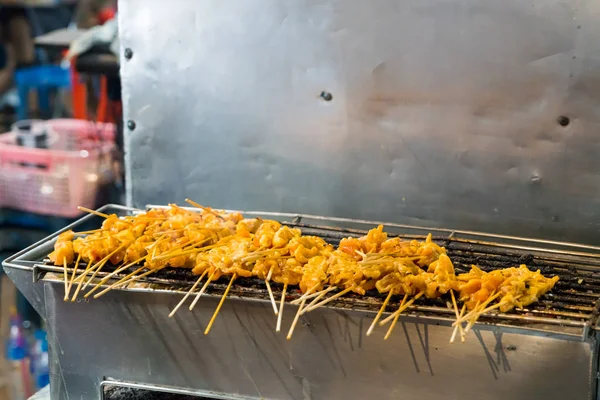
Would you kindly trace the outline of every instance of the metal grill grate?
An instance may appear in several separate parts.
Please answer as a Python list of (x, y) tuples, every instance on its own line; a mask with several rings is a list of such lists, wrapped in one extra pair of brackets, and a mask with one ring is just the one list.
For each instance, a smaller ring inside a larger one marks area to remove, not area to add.
[[(458, 272), (467, 272), (473, 263), (486, 271), (525, 264), (531, 269), (541, 269), (546, 276), (558, 275), (560, 279), (552, 291), (535, 303), (522, 310), (514, 310), (508, 313), (481, 317), (482, 323), (522, 330), (530, 330), (548, 335), (556, 334), (586, 338), (590, 329), (596, 326), (600, 304), (600, 258), (596, 251), (600, 252), (600, 248), (565, 243), (538, 241), (527, 239), (433, 229), (384, 224), (389, 236), (424, 239), (426, 233), (432, 230), (436, 242), (445, 247)], [(316, 235), (335, 245), (344, 237), (363, 235), (377, 223), (373, 222), (282, 214), (247, 212), (244, 215), (258, 215), (279, 220), (288, 225), (300, 228), (304, 234)], [(135, 291), (186, 292), (197, 278), (187, 269), (166, 269), (142, 279), (126, 289)], [(428, 299), (422, 298), (409, 308), (407, 314), (446, 323), (454, 318), (454, 312), (444, 299)], [(373, 291), (364, 296), (349, 295), (328, 304), (330, 308), (361, 311), (378, 311), (385, 296)], [(232, 298), (267, 301), (268, 295), (263, 281), (256, 279), (237, 279), (229, 293)], [(39, 255), (40, 251), (29, 251), (13, 261), (24, 263), (37, 263), (33, 269), (36, 276), (42, 271), (61, 273), (62, 269), (51, 265)], [(209, 295), (217, 296), (222, 294), (227, 284), (227, 277), (210, 285)], [(400, 301), (391, 301), (388, 309), (389, 313), (396, 310)], [(281, 292), (281, 287), (272, 282), (275, 295)], [(300, 292), (290, 292), (289, 298), (299, 297)], [(497, 242), (481, 241), (481, 238), (490, 239), (497, 238)], [(52, 241), (48, 240), (37, 247), (51, 245)], [(61, 279), (47, 275), (46, 279)], [(99, 278), (111, 271), (107, 269)]]

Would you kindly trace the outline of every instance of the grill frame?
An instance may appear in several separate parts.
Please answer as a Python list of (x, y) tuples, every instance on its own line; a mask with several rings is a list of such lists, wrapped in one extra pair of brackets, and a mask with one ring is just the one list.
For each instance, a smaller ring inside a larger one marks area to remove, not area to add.
[[(409, 239), (424, 239), (427, 233), (435, 234), (434, 240), (446, 247), (458, 271), (466, 269), (468, 263), (456, 260), (469, 252), (483, 258), (490, 257), (506, 266), (515, 265), (506, 260), (522, 258), (539, 263), (554, 263), (554, 267), (542, 266), (548, 270), (555, 268), (564, 270), (556, 287), (531, 308), (524, 311), (514, 310), (505, 314), (481, 317), (477, 324), (480, 329), (492, 329), (507, 332), (536, 335), (569, 340), (584, 341), (590, 338), (590, 331), (598, 329), (600, 306), (600, 247), (466, 231), (461, 231), (368, 221), (297, 214), (250, 211), (241, 211), (245, 216), (271, 218), (288, 225), (300, 228), (303, 233), (319, 235), (332, 244), (347, 236), (360, 236), (379, 224), (383, 224), (388, 234)], [(31, 270), (34, 282), (40, 279), (62, 283), (63, 268), (40, 262), (50, 251), (57, 236), (68, 229), (77, 231), (81, 224), (102, 218), (88, 215), (3, 262), (6, 267)], [(174, 293), (184, 293), (188, 291), (196, 278), (188, 271), (160, 271), (156, 276), (147, 276), (129, 287), (116, 289), (137, 292)], [(443, 301), (432, 301), (426, 300), (409, 307), (403, 318), (417, 318), (441, 325), (450, 325), (454, 320), (454, 310), (443, 306)], [(381, 306), (384, 295), (355, 296), (349, 295), (329, 303), (326, 307), (344, 311), (375, 313)], [(236, 280), (230, 291), (229, 298), (245, 301), (269, 302), (267, 292), (260, 280), (251, 278)], [(561, 286), (571, 285), (563, 280), (574, 273), (589, 274), (582, 279), (598, 279), (598, 285), (593, 285), (594, 291), (590, 293), (579, 291), (571, 293), (560, 290)], [(122, 215), (141, 213), (143, 210), (110, 204), (102, 207), (97, 211)], [(227, 286), (226, 279), (211, 284), (207, 297), (220, 297)], [(544, 310), (542, 304), (554, 305), (553, 299), (562, 300), (563, 307), (575, 311)], [(398, 306), (398, 301), (391, 301), (385, 313), (393, 312)], [(273, 284), (274, 296), (281, 294), (279, 285)], [(98, 274), (98, 279), (105, 276), (112, 270), (108, 269)], [(148, 205), (145, 209), (169, 207), (161, 205)], [(589, 299), (584, 303), (577, 303), (576, 296)], [(298, 293), (290, 292), (288, 299), (300, 297)], [(188, 210), (197, 211), (193, 208), (183, 207)], [(483, 265), (483, 269), (492, 269)]]
[[(62, 230), (6, 260), (4, 264), (6, 272), (47, 321), (50, 346), (51, 392), (55, 398), (102, 398), (102, 382), (109, 380), (153, 385), (169, 392), (182, 390), (199, 395), (214, 393), (214, 398), (233, 399), (274, 398), (304, 399), (309, 398), (355, 397), (396, 398), (400, 394), (416, 397), (429, 396), (438, 386), (469, 400), (482, 399), (479, 390), (485, 390), (490, 399), (510, 398), (525, 399), (528, 393), (544, 393), (546, 398), (597, 398), (598, 343), (594, 329), (578, 327), (575, 333), (564, 329), (517, 327), (485, 320), (475, 326), (466, 343), (448, 344), (453, 317), (428, 317), (416, 309), (402, 316), (392, 338), (383, 342), (380, 331), (370, 339), (364, 335), (374, 313), (369, 310), (347, 310), (334, 303), (332, 308), (324, 307), (302, 317), (292, 340), (286, 342), (285, 334), (277, 335), (269, 324), (274, 315), (266, 300), (234, 296), (228, 298), (210, 335), (203, 335), (204, 325), (213, 312), (224, 285), (216, 284), (191, 314), (181, 309), (172, 320), (166, 316), (181, 297), (182, 288), (175, 290), (155, 278), (137, 287), (114, 291), (97, 300), (63, 303), (62, 268), (37, 265), (30, 260), (43, 259), (52, 248), (54, 240)], [(305, 218), (294, 214), (244, 213), (291, 221)], [(553, 258), (595, 260), (597, 256), (567, 255), (559, 251), (551, 253)], [(138, 212), (127, 207), (108, 205), (98, 211)], [(73, 229), (98, 217), (89, 215), (64, 229)], [(570, 252), (587, 253), (593, 249), (566, 244)], [(283, 326), (288, 326), (295, 310), (287, 306)], [(364, 378), (387, 382), (383, 385), (359, 385)], [(525, 240), (524, 248), (539, 247), (541, 242)], [(505, 248), (510, 251), (519, 244), (514, 241)], [(522, 378), (532, 374), (545, 377), (541, 379)], [(324, 370), (319, 369), (323, 362), (330, 366)], [(259, 330), (257, 320), (266, 322)], [(231, 371), (231, 379), (221, 379)], [(356, 222), (336, 221), (342, 225)], [(592, 261), (589, 268), (597, 271)], [(434, 229), (422, 228), (424, 233)]]

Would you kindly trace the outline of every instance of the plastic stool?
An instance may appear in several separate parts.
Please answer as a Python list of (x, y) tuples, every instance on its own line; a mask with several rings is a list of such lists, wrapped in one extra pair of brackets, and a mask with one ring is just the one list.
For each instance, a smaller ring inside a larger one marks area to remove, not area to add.
[(43, 65), (41, 66), (28, 67), (18, 69), (15, 73), (15, 80), (19, 96), (20, 103), (17, 109), (17, 116), (20, 121), (29, 118), (29, 103), (28, 98), (30, 90), (36, 90), (38, 95), (38, 106), (43, 115), (49, 116), (50, 112), (50, 89), (70, 88), (70, 77), (69, 70), (56, 65)]

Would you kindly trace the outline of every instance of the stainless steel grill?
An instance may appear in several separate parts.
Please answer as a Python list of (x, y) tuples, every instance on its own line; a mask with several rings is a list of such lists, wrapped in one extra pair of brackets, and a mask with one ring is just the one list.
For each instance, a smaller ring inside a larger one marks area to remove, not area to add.
[[(523, 310), (515, 310), (505, 314), (497, 314), (482, 317), (467, 342), (482, 342), (481, 332), (491, 331), (498, 342), (503, 340), (501, 335), (524, 335), (556, 340), (584, 343), (594, 351), (589, 367), (592, 374), (597, 368), (595, 336), (600, 305), (600, 249), (591, 246), (499, 236), (480, 233), (434, 229), (393, 224), (383, 224), (389, 235), (421, 239), (431, 230), (434, 235), (434, 240), (446, 248), (458, 271), (467, 271), (473, 263), (485, 270), (513, 266), (523, 263), (548, 275), (560, 275), (560, 280), (552, 291), (536, 303)], [(3, 265), (28, 296), (52, 318), (57, 318), (74, 304), (62, 302), (62, 268), (50, 265), (46, 257), (58, 233), (7, 260)], [(168, 300), (169, 305), (160, 309), (161, 327), (168, 326), (170, 330), (187, 330), (177, 322), (181, 311), (174, 320), (165, 317), (182, 293), (186, 293), (197, 278), (186, 269), (166, 269), (146, 277), (124, 289), (119, 289), (98, 299), (81, 301), (82, 313), (94, 307), (114, 307), (116, 297), (117, 304), (129, 310), (135, 309), (137, 298)], [(356, 335), (361, 341), (374, 314), (381, 306), (384, 297), (374, 291), (364, 296), (349, 295), (328, 304), (328, 310), (318, 310), (303, 317), (303, 324), (297, 327), (292, 341), (303, 341), (300, 331), (307, 330), (310, 335), (324, 326), (329, 329), (327, 313), (357, 316)], [(277, 213), (243, 212), (248, 216), (271, 218), (301, 229), (306, 234), (317, 235), (336, 245), (342, 237), (362, 235), (379, 223), (374, 222)], [(454, 319), (454, 311), (444, 299), (422, 299), (409, 308), (395, 334), (411, 343), (405, 323), (423, 324), (425, 328), (435, 326), (449, 326)], [(256, 279), (239, 279), (232, 287), (227, 302), (215, 326), (225, 323), (227, 331), (231, 330), (231, 319), (227, 317), (227, 304), (231, 306), (239, 319), (239, 304), (257, 304), (260, 310), (268, 308), (268, 295), (263, 281)], [(208, 316), (203, 314), (215, 305), (214, 301), (223, 294), (227, 283), (226, 279), (210, 285), (205, 306), (195, 318), (208, 320)], [(104, 207), (99, 211), (122, 214), (135, 213), (132, 209), (113, 205)], [(100, 218), (87, 216), (66, 229), (79, 230), (80, 223), (101, 223)], [(451, 329), (446, 328), (439, 333), (440, 339), (447, 342)], [(24, 284), (23, 275), (32, 274), (34, 284)], [(126, 293), (136, 296), (126, 301), (117, 293)], [(265, 333), (274, 331), (274, 319), (272, 327), (265, 322)], [(587, 390), (590, 395), (595, 392), (595, 379)], [(398, 300), (389, 306), (388, 313), (398, 308)], [(280, 287), (273, 283), (275, 295), (280, 294)], [(296, 306), (286, 306), (289, 313), (295, 312)], [(116, 375), (103, 375), (99, 381), (108, 377), (124, 378)], [(289, 292), (290, 299), (300, 295), (296, 292)], [(466, 348), (461, 344), (454, 344), (453, 349)], [(42, 294), (37, 290), (42, 284), (46, 287)], [(112, 270), (108, 269), (98, 276), (103, 277)], [(189, 389), (195, 388), (193, 383), (183, 386)], [(379, 336), (368, 340), (384, 341)], [(486, 352), (482, 359), (492, 359)], [(289, 326), (289, 316), (283, 320)], [(209, 337), (220, 333), (212, 331)], [(49, 310), (49, 293), (52, 293)]]
[[(567, 334), (586, 338), (590, 328), (596, 325), (600, 308), (600, 257), (589, 250), (596, 250), (590, 246), (579, 246), (562, 243), (562, 247), (571, 247), (577, 251), (559, 251), (538, 246), (552, 244), (554, 242), (531, 242), (526, 246), (527, 239), (511, 238), (498, 236), (499, 242), (489, 242), (495, 236), (468, 232), (468, 238), (462, 238), (462, 232), (452, 231), (443, 236), (444, 230), (434, 229), (436, 242), (446, 248), (458, 272), (467, 272), (474, 263), (486, 271), (525, 264), (532, 269), (539, 269), (547, 276), (559, 275), (560, 279), (553, 290), (537, 302), (522, 310), (516, 309), (508, 313), (483, 316), (481, 320), (495, 324), (542, 331), (547, 333)], [(363, 235), (378, 223), (371, 222), (274, 213), (246, 212), (245, 215), (255, 215), (277, 219), (290, 226), (300, 228), (304, 234), (316, 235), (335, 245), (344, 237)], [(131, 285), (133, 290), (154, 290), (187, 292), (197, 278), (190, 270), (169, 268), (143, 278)], [(329, 307), (347, 310), (376, 311), (380, 308), (384, 297), (372, 290), (366, 296), (348, 295), (330, 303)], [(430, 318), (454, 319), (454, 312), (444, 299), (423, 299), (408, 309), (408, 313)], [(230, 293), (232, 297), (268, 301), (268, 294), (262, 280), (247, 278), (237, 280), (232, 287)], [(384, 224), (388, 234), (410, 239), (424, 239), (427, 228), (411, 227), (392, 224)], [(62, 273), (63, 269), (55, 266), (46, 258), (27, 257), (13, 260), (18, 263), (32, 264), (37, 278), (45, 272)], [(227, 286), (227, 277), (210, 285), (209, 295), (220, 296)], [(117, 267), (108, 267), (97, 276), (101, 279)], [(398, 308), (398, 302), (392, 302), (388, 308), (390, 312)], [(273, 283), (274, 293), (280, 293), (281, 287)], [(136, 267), (115, 276), (120, 279)], [(299, 292), (290, 291), (290, 298), (299, 297)], [(41, 242), (40, 247), (53, 241)]]

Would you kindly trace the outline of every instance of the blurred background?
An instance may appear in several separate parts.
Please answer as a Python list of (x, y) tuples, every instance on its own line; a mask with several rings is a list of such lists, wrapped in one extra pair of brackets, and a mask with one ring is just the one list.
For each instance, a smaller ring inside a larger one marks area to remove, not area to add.
[[(108, 202), (122, 202), (122, 136), (116, 0), (0, 0), (0, 261), (32, 244), (73, 221), (79, 216), (78, 205), (93, 208)], [(0, 362), (0, 399), (26, 399), (48, 384), (47, 344), (44, 325), (35, 311), (17, 291), (1, 271), (0, 276), (0, 334), (2, 341)]]

